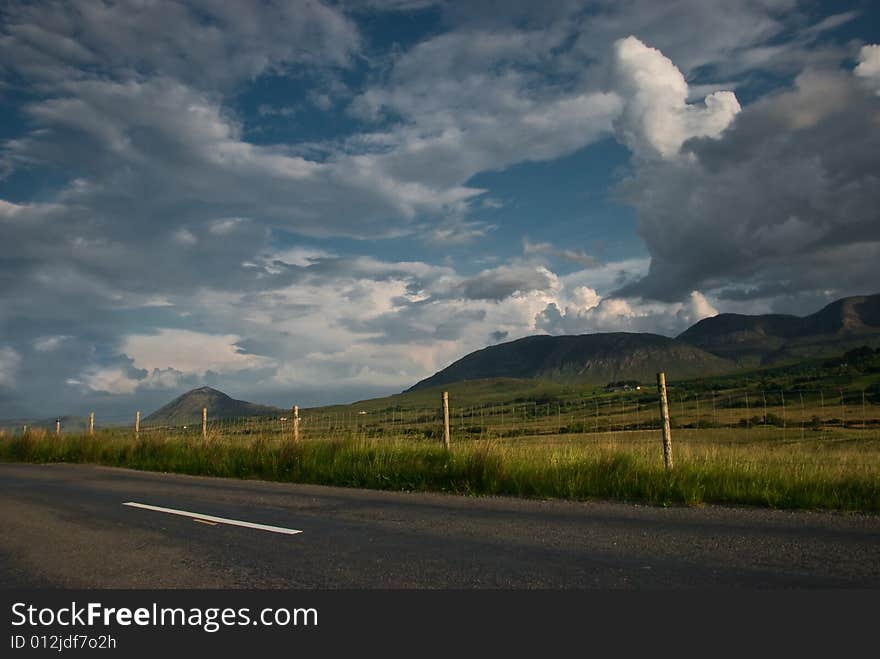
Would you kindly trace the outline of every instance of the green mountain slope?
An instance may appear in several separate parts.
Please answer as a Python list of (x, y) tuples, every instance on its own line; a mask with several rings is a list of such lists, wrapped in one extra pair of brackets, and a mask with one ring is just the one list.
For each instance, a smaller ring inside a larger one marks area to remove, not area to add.
[(726, 373), (736, 368), (733, 363), (684, 342), (653, 334), (621, 333), (601, 333), (575, 336), (534, 336), (496, 345), (471, 353), (430, 377), (412, 386), (411, 391), (454, 382), (490, 378), (535, 378), (564, 383), (603, 384), (618, 380), (632, 380), (651, 381), (659, 370), (665, 371), (670, 378), (683, 378)]

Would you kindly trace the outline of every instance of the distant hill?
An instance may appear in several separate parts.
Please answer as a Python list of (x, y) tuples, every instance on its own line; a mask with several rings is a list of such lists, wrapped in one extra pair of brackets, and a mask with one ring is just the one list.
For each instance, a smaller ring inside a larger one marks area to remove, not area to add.
[(144, 418), (142, 423), (152, 425), (176, 425), (200, 422), (203, 408), (207, 408), (210, 419), (257, 416), (272, 416), (285, 413), (283, 409), (233, 399), (224, 393), (210, 387), (204, 386), (185, 393)]
[(836, 355), (861, 345), (880, 346), (880, 294), (866, 296), (857, 296), (840, 299), (809, 316), (720, 314), (700, 321), (679, 335), (678, 339), (718, 356), (745, 365), (764, 365), (812, 357)]
[(631, 380), (652, 381), (658, 371), (665, 371), (669, 377), (679, 379), (722, 374), (735, 369), (734, 363), (679, 340), (653, 334), (639, 333), (600, 333), (574, 336), (533, 336), (488, 347), (465, 356), (427, 379), (421, 381), (407, 391), (414, 391), (447, 383), (488, 378), (535, 378), (566, 383), (603, 384), (619, 380)]

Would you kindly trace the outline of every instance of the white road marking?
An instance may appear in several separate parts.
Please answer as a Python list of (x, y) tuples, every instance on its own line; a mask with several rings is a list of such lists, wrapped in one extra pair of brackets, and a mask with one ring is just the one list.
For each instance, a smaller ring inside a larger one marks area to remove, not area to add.
[(198, 520), (243, 527), (283, 534), (290, 535), (301, 533), (303, 531), (293, 529), (219, 517), (186, 511), (168, 508), (133, 502), (126, 502), (121, 505), (188, 517)]

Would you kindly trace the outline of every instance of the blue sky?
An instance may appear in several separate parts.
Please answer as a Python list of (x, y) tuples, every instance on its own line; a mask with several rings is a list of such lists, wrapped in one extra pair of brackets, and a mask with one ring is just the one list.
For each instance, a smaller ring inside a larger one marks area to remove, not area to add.
[(697, 1), (436, 2), (429, 0), (228, 3), (211, 0), (136, 2), (12, 2), (0, 7), (0, 229), (4, 251), (0, 273), (0, 417), (82, 414), (94, 409), (108, 418), (151, 409), (190, 388), (208, 383), (240, 398), (286, 406), (340, 402), (400, 391), (474, 349), (536, 333), (647, 331), (673, 336), (695, 321), (720, 312), (811, 312), (839, 296), (876, 292), (880, 201), (880, 8), (873, 2)]

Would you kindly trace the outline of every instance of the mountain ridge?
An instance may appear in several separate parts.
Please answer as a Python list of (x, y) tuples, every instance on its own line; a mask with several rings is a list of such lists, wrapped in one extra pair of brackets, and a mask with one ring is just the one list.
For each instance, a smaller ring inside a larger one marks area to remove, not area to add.
[(536, 335), (481, 349), (469, 354), (407, 390), (412, 391), (457, 381), (501, 377), (544, 379), (557, 382), (601, 384), (620, 379), (649, 379), (659, 370), (666, 370), (670, 377), (682, 378), (706, 374), (721, 374), (734, 368), (732, 363), (686, 343), (656, 334), (616, 332), (560, 336)]
[(861, 345), (880, 346), (880, 294), (842, 298), (805, 317), (785, 314), (746, 315), (725, 313), (699, 321), (674, 338), (654, 334), (620, 332), (573, 335), (535, 335), (487, 347), (470, 353), (406, 390), (415, 391), (433, 386), (468, 380), (502, 377), (543, 379), (566, 383), (603, 384), (618, 380), (651, 380), (657, 371), (665, 371), (668, 378), (679, 379), (726, 374), (739, 368), (781, 363), (812, 357), (836, 355)]
[(851, 296), (833, 301), (815, 313), (804, 316), (773, 314), (760, 315), (722, 314), (700, 320), (675, 338), (723, 358), (733, 360), (742, 365), (767, 365), (808, 356), (821, 356), (839, 353), (860, 345), (880, 345), (880, 294), (861, 296)]

